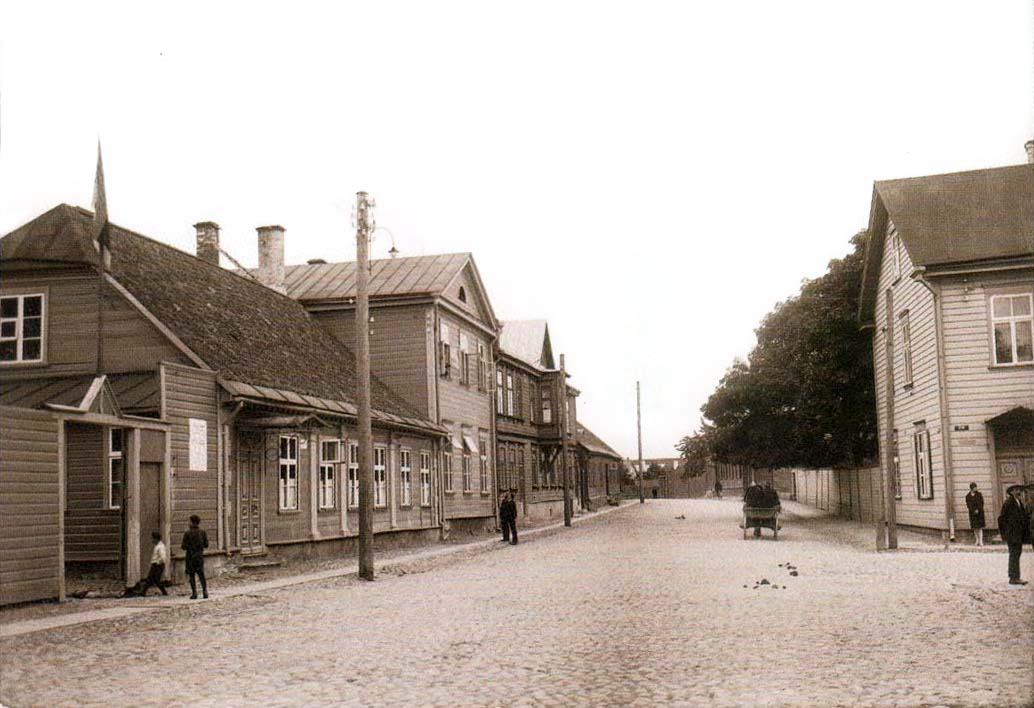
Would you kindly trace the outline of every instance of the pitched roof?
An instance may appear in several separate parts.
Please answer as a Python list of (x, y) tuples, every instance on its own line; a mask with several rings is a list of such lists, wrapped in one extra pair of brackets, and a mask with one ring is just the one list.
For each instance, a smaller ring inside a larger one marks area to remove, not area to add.
[[(412, 296), (417, 295), (438, 295), (449, 285), (471, 259), (471, 253), (444, 254), (371, 260), (370, 297)], [(285, 268), (285, 282), (288, 296), (302, 301), (350, 299), (356, 297), (356, 265), (354, 261), (345, 262), (290, 265)]]
[(963, 172), (874, 182), (859, 314), (862, 323), (872, 321), (888, 220), (892, 222), (914, 266), (932, 269), (941, 266), (1014, 258), (1028, 258), (1034, 254), (1034, 165), (1020, 165)]
[(615, 451), (606, 443), (580, 422), (577, 422), (577, 442), (591, 452), (610, 457), (620, 461), (623, 457)]
[[(350, 350), (319, 326), (298, 302), (246, 278), (127, 229), (111, 225), (111, 275), (222, 378), (353, 403), (356, 399), (355, 359)], [(41, 260), (55, 243), (68, 253), (94, 253), (92, 214), (85, 210), (62, 204), (0, 239), (0, 258)], [(371, 399), (374, 409), (409, 419), (421, 419), (401, 398), (374, 377), (371, 381)]]
[(956, 173), (875, 182), (875, 190), (896, 227), (913, 263), (919, 266), (966, 262), (1034, 254), (1034, 166), (1025, 164), (1013, 166)]
[(549, 342), (548, 326), (546, 320), (509, 320), (501, 323), (502, 329), (499, 339), (499, 346), (502, 351), (540, 370), (554, 368)]

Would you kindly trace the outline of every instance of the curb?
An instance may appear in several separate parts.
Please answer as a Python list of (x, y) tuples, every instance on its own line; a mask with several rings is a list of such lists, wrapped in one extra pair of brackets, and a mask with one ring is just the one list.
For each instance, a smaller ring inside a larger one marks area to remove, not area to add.
[[(0, 640), (28, 634), (188, 606), (199, 606), (206, 603), (179, 597), (163, 600), (156, 596), (154, 604), (127, 604), (122, 606), (91, 610), (0, 625)], [(241, 585), (230, 589), (210, 592), (210, 602), (340, 577), (358, 575), (358, 562), (343, 567)], [(494, 548), (499, 546), (499, 539), (494, 538), (451, 546), (437, 546), (418, 552), (374, 563), (377, 570), (422, 560), (444, 557), (475, 549)], [(630, 501), (615, 507), (608, 507), (573, 518), (572, 526), (602, 517), (608, 514), (632, 506)], [(521, 532), (520, 536), (526, 538), (539, 536), (564, 528), (563, 521), (548, 525), (531, 528)]]

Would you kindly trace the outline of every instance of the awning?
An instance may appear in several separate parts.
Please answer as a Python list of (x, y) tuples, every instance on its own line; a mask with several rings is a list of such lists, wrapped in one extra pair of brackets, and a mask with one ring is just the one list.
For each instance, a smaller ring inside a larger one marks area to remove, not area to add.
[(477, 445), (471, 436), (467, 434), (463, 434), (463, 440), (467, 448), (467, 450), (473, 454), (478, 454), (479, 452)]
[(463, 450), (463, 443), (461, 439), (458, 435), (452, 434), (451, 439), (453, 448), (457, 450)]
[(1016, 428), (1034, 430), (1034, 410), (1022, 406), (1018, 406), (1007, 411), (986, 421), (987, 425), (996, 429), (1003, 429)]

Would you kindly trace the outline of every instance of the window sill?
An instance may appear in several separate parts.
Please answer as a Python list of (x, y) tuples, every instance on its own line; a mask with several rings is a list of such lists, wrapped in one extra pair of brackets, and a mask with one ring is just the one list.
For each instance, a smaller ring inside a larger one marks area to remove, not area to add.
[(988, 366), (988, 371), (1001, 370), (1006, 370), (1021, 369), (1034, 368), (1034, 362), (1017, 362), (1019, 363), (996, 364), (992, 364)]
[(431, 504), (429, 503), (423, 503), (419, 506), (423, 509), (429, 509), (431, 508)]
[(329, 513), (337, 511), (339, 509), (335, 506), (327, 506), (323, 507), (319, 507), (318, 510), (319, 513)]
[(0, 368), (24, 368), (28, 369), (33, 368), (42, 368), (48, 366), (48, 362), (45, 360), (40, 361), (4, 361), (0, 362)]
[(381, 504), (379, 505), (374, 505), (374, 509), (377, 510), (383, 510), (387, 508), (387, 504)]
[(302, 510), (294, 508), (296, 509), (278, 509), (278, 515), (284, 515), (288, 516), (293, 515), (299, 515)]

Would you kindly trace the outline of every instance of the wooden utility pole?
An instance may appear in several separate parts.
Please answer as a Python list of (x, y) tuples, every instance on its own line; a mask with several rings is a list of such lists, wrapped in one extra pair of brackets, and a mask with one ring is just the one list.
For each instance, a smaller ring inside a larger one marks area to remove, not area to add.
[(885, 353), (886, 385), (885, 389), (886, 407), (886, 428), (884, 441), (886, 446), (885, 462), (886, 476), (884, 507), (885, 530), (881, 530), (880, 536), (877, 540), (877, 548), (882, 540), (888, 549), (898, 548), (896, 513), (896, 472), (899, 462), (898, 437), (895, 431), (895, 411), (894, 360), (895, 352), (894, 303), (893, 290), (888, 290), (886, 296)]
[(638, 446), (638, 482), (640, 503), (644, 504), (645, 500), (643, 479), (645, 474), (642, 450), (641, 413), (641, 402), (640, 383), (638, 380), (636, 385), (637, 401), (637, 424)]
[(565, 358), (564, 354), (560, 354), (560, 394), (561, 398), (559, 416), (561, 442), (560, 453), (563, 477), (563, 491), (564, 527), (572, 527), (572, 511), (571, 506), (569, 468), (567, 461), (567, 431), (570, 424), (568, 420), (568, 395), (567, 391)]
[(359, 488), (359, 578), (371, 581), (375, 578), (373, 537), (374, 498), (373, 451), (370, 400), (369, 299), (369, 244), (374, 225), (373, 211), (374, 202), (364, 191), (356, 194), (355, 220), (357, 247), (357, 276), (356, 339), (358, 419)]

